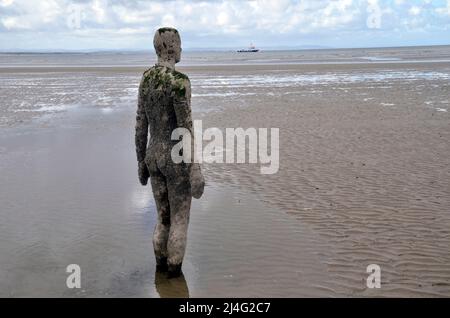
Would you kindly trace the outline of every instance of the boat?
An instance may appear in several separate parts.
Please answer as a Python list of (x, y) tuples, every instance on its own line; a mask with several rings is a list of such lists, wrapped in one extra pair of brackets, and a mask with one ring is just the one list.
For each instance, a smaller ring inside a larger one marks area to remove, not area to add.
[(250, 48), (245, 49), (241, 49), (236, 52), (240, 53), (255, 53), (261, 51), (252, 44), (248, 47)]

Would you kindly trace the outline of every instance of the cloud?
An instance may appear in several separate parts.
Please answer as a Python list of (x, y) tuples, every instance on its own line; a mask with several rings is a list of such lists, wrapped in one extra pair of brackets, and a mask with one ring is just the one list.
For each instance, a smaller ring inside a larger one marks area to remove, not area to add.
[(436, 12), (441, 15), (448, 16), (450, 16), (450, 0), (447, 0), (447, 3), (445, 7), (440, 7), (436, 9)]
[[(213, 1), (191, 0), (150, 1), (138, 0), (133, 1), (117, 0), (0, 0), (0, 50), (11, 48), (36, 49), (71, 47), (83, 49), (96, 48), (117, 48), (117, 43), (122, 43), (121, 49), (135, 49), (147, 47), (155, 29), (161, 26), (173, 26), (179, 29), (188, 45), (196, 47), (215, 46), (236, 46), (255, 40), (266, 46), (311, 44), (335, 46), (339, 44), (345, 46), (365, 45), (370, 37), (378, 41), (374, 45), (390, 45), (388, 38), (400, 40), (421, 34), (422, 38), (417, 37), (417, 44), (426, 43), (431, 39), (443, 43), (447, 41), (443, 35), (450, 27), (450, 0), (277, 0), (217, 0)], [(36, 34), (43, 37), (42, 47), (34, 47), (37, 41), (31, 41)], [(434, 32), (432, 36), (426, 37), (430, 29)]]
[(0, 6), (2, 7), (6, 7), (11, 5), (12, 3), (13, 5), (14, 0), (0, 0)]

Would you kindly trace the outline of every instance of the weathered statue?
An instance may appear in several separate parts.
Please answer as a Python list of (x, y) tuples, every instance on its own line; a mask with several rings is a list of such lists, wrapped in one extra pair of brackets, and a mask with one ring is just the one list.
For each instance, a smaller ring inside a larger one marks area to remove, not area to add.
[[(140, 84), (139, 91), (135, 141), (139, 168), (138, 171), (141, 184), (145, 186), (150, 178), (158, 213), (158, 219), (153, 238), (153, 242), (158, 272), (168, 271), (169, 277), (177, 277), (181, 275), (181, 268), (185, 252), (191, 201), (192, 196), (198, 199), (202, 196), (205, 183), (198, 164), (185, 163), (175, 164), (171, 157), (171, 150), (179, 141), (171, 139), (172, 132), (177, 128), (187, 128), (194, 137), (193, 131), (190, 102), (191, 96), (191, 85), (187, 76), (175, 70), (175, 64), (180, 61), (181, 53), (181, 40), (177, 30), (170, 28), (161, 28), (156, 33), (154, 39), (154, 45), (158, 58), (157, 64), (145, 72)], [(147, 148), (148, 133), (150, 129), (150, 140)]]

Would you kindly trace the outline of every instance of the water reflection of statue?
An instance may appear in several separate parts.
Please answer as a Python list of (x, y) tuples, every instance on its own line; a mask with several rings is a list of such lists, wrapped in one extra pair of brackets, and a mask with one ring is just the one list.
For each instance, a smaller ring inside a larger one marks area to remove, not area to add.
[(182, 274), (176, 278), (169, 279), (164, 273), (158, 272), (155, 275), (155, 286), (157, 291), (161, 298), (189, 298), (189, 290), (184, 275)]
[[(163, 272), (168, 271), (169, 277), (177, 277), (182, 274), (181, 269), (186, 247), (187, 234), (192, 196), (199, 199), (202, 195), (204, 188), (204, 179), (198, 164), (182, 163), (178, 164), (174, 163), (171, 157), (172, 148), (179, 142), (171, 140), (172, 132), (178, 128), (186, 128), (193, 134), (190, 99), (191, 99), (191, 85), (187, 76), (175, 70), (175, 64), (179, 62), (181, 57), (181, 40), (177, 30), (170, 28), (162, 28), (156, 32), (154, 40), (155, 49), (158, 56), (158, 63), (144, 73), (139, 89), (138, 107), (136, 121), (136, 149), (139, 168), (139, 178), (142, 185), (146, 185), (150, 178), (158, 213), (158, 219), (153, 238), (153, 242), (157, 265), (157, 271)], [(147, 146), (149, 129), (150, 131), (150, 140)]]

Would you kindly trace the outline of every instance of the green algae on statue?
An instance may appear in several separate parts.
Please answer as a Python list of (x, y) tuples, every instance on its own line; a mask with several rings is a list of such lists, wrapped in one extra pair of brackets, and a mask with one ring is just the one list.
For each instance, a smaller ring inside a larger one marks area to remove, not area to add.
[[(195, 163), (174, 163), (171, 157), (171, 150), (178, 141), (172, 140), (171, 136), (173, 131), (178, 128), (187, 128), (193, 136), (193, 129), (191, 111), (191, 85), (188, 76), (175, 70), (175, 64), (181, 60), (181, 39), (177, 30), (170, 28), (162, 28), (155, 32), (154, 45), (158, 58), (157, 65), (144, 72), (139, 89), (138, 106), (136, 120), (136, 133), (135, 138), (139, 179), (142, 185), (147, 185), (149, 177), (150, 179), (158, 213), (158, 219), (153, 238), (153, 242), (158, 272), (168, 271), (169, 277), (176, 277), (181, 275), (181, 269), (186, 247), (187, 233), (192, 197), (199, 199), (203, 194), (205, 183), (199, 165)], [(150, 140), (147, 139), (150, 131)]]

